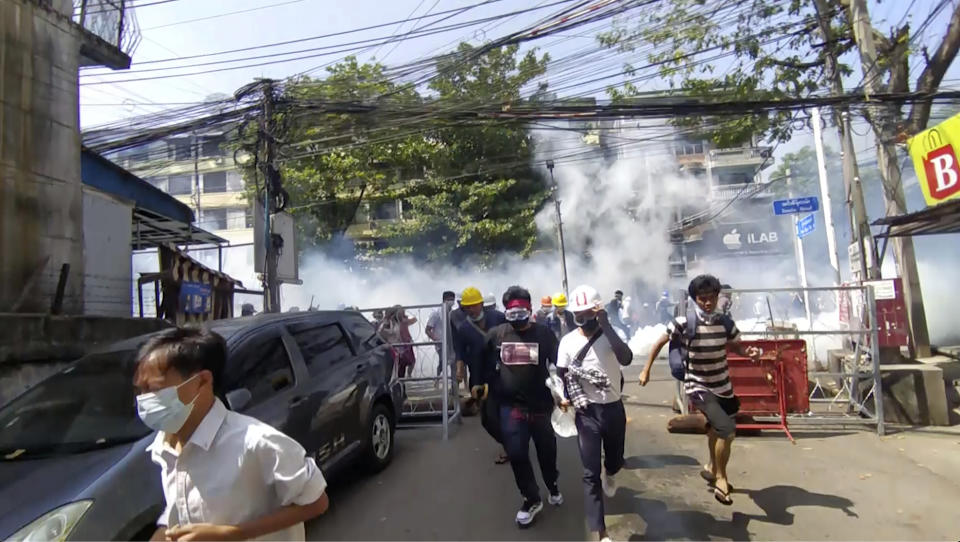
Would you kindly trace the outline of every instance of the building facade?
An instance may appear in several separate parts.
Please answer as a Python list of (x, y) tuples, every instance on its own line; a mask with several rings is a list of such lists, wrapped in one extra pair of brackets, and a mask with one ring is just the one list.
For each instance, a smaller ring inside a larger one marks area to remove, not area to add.
[(57, 305), (63, 314), (81, 314), (85, 308), (84, 293), (87, 276), (84, 254), (84, 198), (80, 172), (81, 146), (79, 127), (78, 68), (85, 66), (104, 66), (121, 70), (130, 66), (129, 54), (137, 39), (135, 19), (122, 2), (86, 1), (76, 10), (71, 0), (3, 0), (0, 4), (0, 190), (0, 312), (47, 312)]

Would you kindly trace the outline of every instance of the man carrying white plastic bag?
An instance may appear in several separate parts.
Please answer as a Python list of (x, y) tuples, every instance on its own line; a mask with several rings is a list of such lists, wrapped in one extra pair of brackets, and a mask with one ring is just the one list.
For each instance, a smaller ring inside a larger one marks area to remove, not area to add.
[(563, 405), (565, 400), (566, 402), (563, 381), (557, 374), (552, 374), (546, 381), (546, 383), (558, 405), (554, 410), (551, 416), (551, 423), (557, 435), (564, 438), (569, 438), (577, 435), (574, 411)]
[(484, 368), (480, 372), (486, 394), (492, 394), (499, 405), (502, 441), (509, 458), (517, 486), (524, 500), (515, 518), (519, 527), (528, 527), (543, 508), (540, 492), (530, 459), (529, 445), (531, 438), (535, 444), (542, 477), (548, 490), (550, 505), (560, 505), (564, 501), (558, 487), (557, 452), (556, 437), (549, 421), (556, 402), (546, 384), (550, 365), (556, 363), (558, 343), (556, 338), (546, 326), (529, 321), (532, 314), (531, 296), (527, 290), (518, 286), (511, 286), (503, 296), (507, 323), (494, 327), (488, 332), (483, 355)]

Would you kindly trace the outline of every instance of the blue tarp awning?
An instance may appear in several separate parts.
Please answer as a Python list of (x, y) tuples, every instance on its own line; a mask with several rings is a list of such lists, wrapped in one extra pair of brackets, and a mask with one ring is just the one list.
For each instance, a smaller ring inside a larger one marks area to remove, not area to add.
[(180, 245), (209, 244), (226, 244), (226, 240), (193, 225), (194, 215), (191, 209), (187, 205), (91, 150), (84, 147), (81, 159), (81, 174), (83, 184), (90, 186), (119, 198), (134, 202), (132, 230), (133, 249), (137, 250), (169, 244)]

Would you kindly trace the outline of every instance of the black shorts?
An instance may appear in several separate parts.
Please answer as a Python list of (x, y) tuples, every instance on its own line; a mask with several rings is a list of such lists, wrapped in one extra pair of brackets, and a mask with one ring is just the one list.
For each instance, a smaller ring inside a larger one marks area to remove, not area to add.
[(730, 397), (720, 397), (710, 392), (697, 392), (689, 395), (695, 407), (702, 412), (707, 419), (709, 425), (717, 434), (721, 438), (730, 438), (735, 434), (736, 428), (735, 417), (739, 410), (740, 403), (736, 396)]

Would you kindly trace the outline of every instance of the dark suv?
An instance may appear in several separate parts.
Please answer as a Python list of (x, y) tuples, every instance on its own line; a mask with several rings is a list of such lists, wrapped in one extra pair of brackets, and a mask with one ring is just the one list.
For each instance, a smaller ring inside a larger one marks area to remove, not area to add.
[[(163, 504), (159, 470), (144, 450), (154, 437), (137, 417), (132, 383), (136, 351), (151, 335), (121, 341), (100, 352), (83, 357), (0, 408), (0, 528), (0, 539), (89, 540), (134, 539), (151, 535)], [(226, 338), (229, 354), (222, 382), (228, 407), (273, 425), (299, 441), (327, 474), (358, 458), (375, 471), (384, 468), (392, 458), (397, 415), (402, 411), (403, 389), (396, 377), (395, 353), (359, 313), (339, 311), (271, 314), (214, 322), (208, 327)]]

